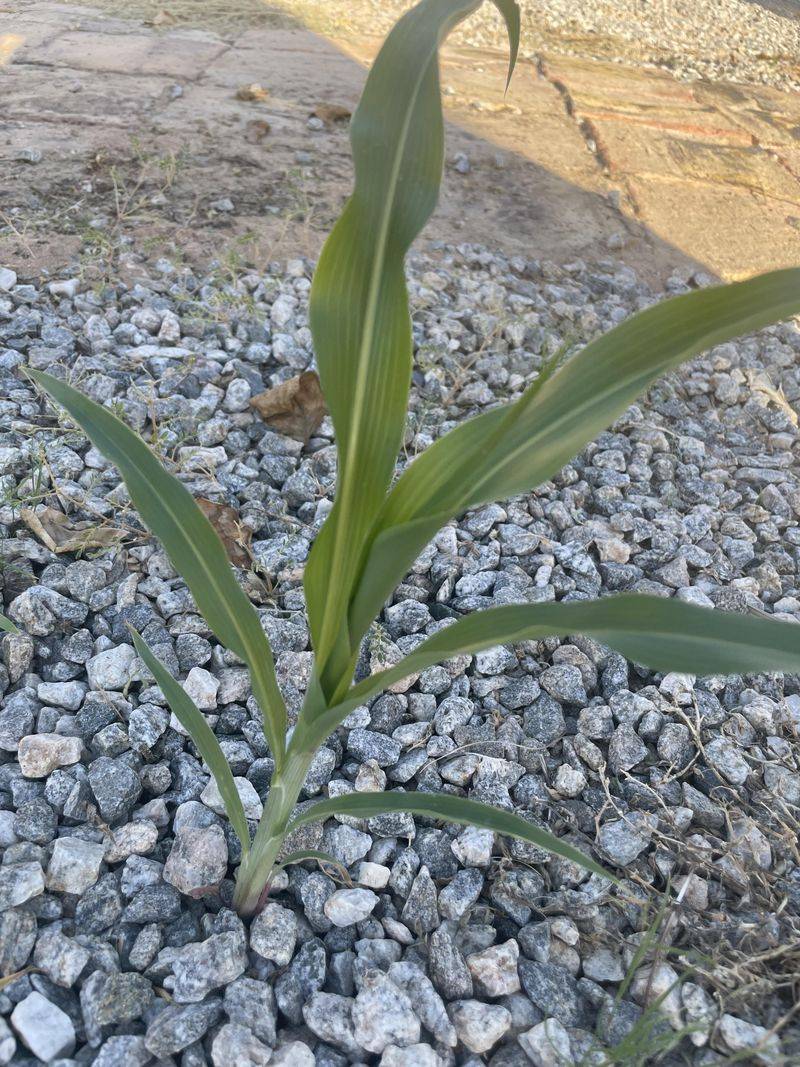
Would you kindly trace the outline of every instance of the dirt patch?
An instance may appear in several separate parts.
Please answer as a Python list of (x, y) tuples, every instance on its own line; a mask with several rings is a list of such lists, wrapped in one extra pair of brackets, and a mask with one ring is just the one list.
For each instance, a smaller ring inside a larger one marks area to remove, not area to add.
[[(5, 179), (0, 194), (0, 259), (25, 276), (66, 266), (96, 277), (135, 270), (142, 258), (203, 263), (216, 259), (221, 271), (295, 255), (315, 255), (350, 189), (351, 167), (346, 123), (326, 123), (315, 116), (320, 104), (353, 109), (380, 38), (363, 30), (384, 28), (358, 2), (336, 10), (298, 0), (283, 7), (246, 0), (229, 19), (226, 5), (111, 0), (102, 7), (27, 2), (13, 13), (0, 11), (0, 39), (7, 55), (0, 76), (5, 111), (0, 150)], [(560, 261), (620, 256), (650, 281), (662, 281), (676, 268), (698, 268), (731, 278), (800, 257), (800, 201), (796, 129), (800, 127), (800, 108), (786, 93), (679, 83), (667, 75), (562, 57), (522, 59), (509, 96), (503, 96), (505, 57), (502, 51), (473, 45), (447, 49), (442, 73), (448, 122), (447, 163), (441, 203), (422, 243), (474, 241), (530, 257)], [(266, 97), (243, 100), (237, 90), (253, 83), (265, 88)], [(300, 23), (307, 16), (315, 32)]]

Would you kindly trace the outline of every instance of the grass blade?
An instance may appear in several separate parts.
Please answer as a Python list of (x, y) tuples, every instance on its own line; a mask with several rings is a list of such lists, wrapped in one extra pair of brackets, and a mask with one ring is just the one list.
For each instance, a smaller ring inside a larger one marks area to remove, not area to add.
[[(329, 697), (351, 665), (354, 650), (347, 627), (349, 601), (365, 543), (391, 480), (405, 424), (412, 363), (412, 336), (403, 264), (408, 247), (427, 221), (438, 198), (443, 163), (444, 139), (437, 52), (440, 42), (455, 25), (478, 8), (483, 0), (423, 0), (398, 21), (386, 40), (370, 72), (350, 128), (355, 174), (354, 191), (322, 251), (312, 285), (309, 312), (321, 382), (335, 427), (339, 461), (337, 492), (334, 507), (313, 547), (305, 573), (305, 589), (321, 688)], [(496, 0), (512, 37), (512, 69), (518, 44), (519, 14), (512, 0)]]
[(0, 630), (12, 634), (19, 634), (20, 632), (17, 626), (8, 618), (0, 613)]
[(225, 549), (216, 532), (185, 487), (173, 476), (168, 473), (143, 441), (117, 417), (61, 380), (37, 371), (29, 371), (34, 380), (75, 419), (92, 442), (119, 470), (141, 519), (162, 543), (173, 565), (187, 584), (201, 613), (218, 638), (248, 666), (254, 694), (262, 710), (265, 732), (277, 766), (282, 765), (285, 747), (286, 711), (276, 680), (272, 652), (256, 613), (234, 576)]
[(800, 673), (800, 625), (756, 616), (721, 612), (671, 599), (633, 594), (621, 594), (594, 601), (507, 606), (480, 611), (457, 621), (423, 642), (413, 653), (389, 669), (374, 674), (350, 689), (345, 700), (312, 721), (313, 740), (302, 735), (303, 746), (320, 744), (353, 709), (407, 676), (462, 653), (473, 653), (496, 645), (555, 636), (586, 635), (652, 669), (700, 674), (735, 674), (772, 671)]
[(189, 734), (215, 780), (230, 822), (240, 841), (245, 854), (250, 850), (250, 834), (242, 803), (238, 793), (230, 767), (212, 730), (205, 718), (181, 685), (177, 682), (151, 651), (138, 633), (131, 629), (135, 649), (155, 679), (177, 719)]
[(659, 377), (708, 348), (800, 312), (800, 268), (768, 273), (741, 283), (705, 289), (664, 301), (633, 316), (588, 345), (540, 385), (536, 381), (517, 403), (497, 408), (466, 422), (441, 438), (406, 470), (388, 496), (371, 536), (366, 563), (359, 578), (350, 613), (351, 639), (357, 642), (426, 543), (445, 522), (470, 507), (531, 490), (551, 477)]
[(321, 821), (333, 815), (345, 815), (362, 818), (390, 812), (403, 812), (432, 817), (444, 821), (476, 826), (521, 839), (578, 864), (587, 870), (616, 882), (615, 878), (582, 852), (525, 819), (508, 811), (474, 801), (444, 793), (393, 792), (354, 793), (319, 802), (309, 807), (293, 820), (289, 828), (290, 832), (300, 826), (310, 822)]

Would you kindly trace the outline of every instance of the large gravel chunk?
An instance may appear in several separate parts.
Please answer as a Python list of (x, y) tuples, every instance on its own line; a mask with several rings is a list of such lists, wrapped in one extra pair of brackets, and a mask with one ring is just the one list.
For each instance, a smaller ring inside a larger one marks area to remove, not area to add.
[(324, 903), (324, 913), (336, 927), (348, 927), (364, 920), (371, 914), (378, 902), (378, 897), (370, 889), (356, 888), (335, 891)]
[(305, 1043), (298, 1041), (291, 1041), (276, 1050), (270, 1062), (270, 1067), (315, 1067), (317, 1061), (312, 1051)]
[(534, 1067), (558, 1067), (573, 1062), (571, 1045), (568, 1031), (555, 1019), (551, 1018), (545, 1020), (519, 1036), (519, 1042)]
[(271, 986), (266, 982), (243, 976), (226, 986), (224, 994), (224, 1009), (230, 1021), (246, 1027), (261, 1041), (270, 1047), (274, 1045), (276, 1040), (276, 1011), (274, 994)]
[(492, 946), (481, 952), (475, 953), (467, 957), (466, 961), (475, 983), (476, 990), (488, 997), (497, 997), (518, 991), (520, 987), (517, 964), (519, 959), (519, 946), (515, 940), (511, 939), (501, 944)]
[(388, 1045), (406, 1046), (417, 1043), (420, 1037), (420, 1023), (409, 997), (384, 974), (374, 971), (365, 975), (359, 992), (352, 1007), (352, 1017), (355, 1037), (358, 1044), (369, 1052), (380, 1053)]
[(608, 857), (616, 866), (626, 866), (648, 847), (657, 824), (657, 819), (653, 814), (644, 812), (631, 812), (622, 819), (603, 824), (599, 832), (599, 846)]
[(449, 1005), (448, 1011), (460, 1041), (471, 1051), (480, 1054), (487, 1052), (505, 1035), (511, 1026), (512, 1018), (511, 1013), (504, 1007), (475, 1000), (459, 1000)]
[(294, 912), (274, 902), (269, 902), (253, 921), (250, 932), (250, 946), (254, 952), (281, 967), (285, 966), (292, 960), (297, 934), (297, 920)]
[(134, 665), (137, 659), (136, 652), (130, 644), (122, 644), (99, 653), (88, 660), (86, 667), (90, 689), (102, 691), (108, 690), (115, 691), (121, 691), (132, 681)]
[[(234, 777), (234, 783), (242, 803), (246, 817), (251, 820), (258, 821), (263, 813), (263, 805), (254, 786), (246, 777)], [(226, 815), (225, 805), (216, 783), (212, 776), (200, 795), (200, 800), (215, 813), (221, 815)]]
[(18, 759), (22, 774), (29, 778), (42, 778), (51, 774), (55, 769), (77, 763), (81, 758), (83, 751), (83, 744), (80, 738), (53, 734), (36, 734), (23, 737), (19, 740)]
[(444, 1002), (425, 973), (412, 962), (395, 962), (390, 965), (388, 975), (391, 981), (405, 992), (411, 1002), (413, 1009), (426, 1029), (441, 1043), (453, 1047), (457, 1042), (456, 1032), (447, 1014)]
[(45, 886), (44, 872), (40, 864), (35, 862), (26, 862), (0, 866), (0, 911), (20, 905), (44, 892)]
[(217, 1023), (222, 1015), (222, 1006), (219, 1000), (211, 1000), (204, 1003), (193, 1004), (186, 1006), (168, 1005), (149, 1022), (145, 1036), (145, 1046), (152, 1055), (160, 1059), (175, 1055), (201, 1039), (213, 1025)]
[(18, 909), (13, 908), (0, 913), (0, 977), (8, 976), (24, 967), (36, 940), (37, 932), (36, 918), (31, 910), (22, 908)]
[(420, 937), (432, 931), (439, 925), (440, 920), (437, 902), (437, 891), (427, 866), (422, 865), (413, 882), (402, 911), (402, 921)]
[(143, 1067), (151, 1061), (151, 1056), (145, 1045), (144, 1037), (138, 1035), (124, 1034), (109, 1038), (98, 1051), (97, 1055), (93, 1061), (92, 1067)]
[(546, 1015), (554, 1017), (565, 1026), (581, 1026), (585, 1021), (586, 1009), (576, 981), (568, 971), (557, 965), (550, 963), (541, 963), (521, 958), (518, 967), (522, 987), (534, 1005)]
[(402, 1048), (392, 1045), (385, 1048), (378, 1067), (441, 1067), (442, 1060), (431, 1046), (423, 1043), (413, 1045)]
[(164, 880), (176, 887), (180, 892), (193, 897), (201, 897), (216, 890), (227, 872), (228, 850), (225, 834), (219, 825), (213, 824), (207, 827), (184, 826), (177, 831), (170, 853), (166, 861), (163, 874)]
[(46, 884), (49, 891), (77, 894), (82, 894), (97, 882), (105, 852), (105, 845), (76, 838), (60, 838), (55, 841), (51, 858), (46, 873)]
[(735, 785), (743, 785), (749, 774), (749, 766), (738, 747), (729, 738), (719, 737), (713, 739), (705, 745), (705, 754), (711, 766), (726, 780)]
[(85, 947), (53, 925), (42, 930), (37, 939), (33, 957), (34, 965), (39, 968), (57, 985), (70, 989), (79, 978), (90, 958), (90, 953)]
[(452, 931), (447, 924), (443, 924), (434, 931), (430, 939), (430, 972), (433, 983), (441, 995), (447, 1000), (469, 997), (473, 994), (473, 981), (463, 955), (455, 942)]
[(75, 1029), (69, 1016), (57, 1006), (35, 990), (17, 1004), (10, 1016), (12, 1026), (27, 1048), (44, 1063), (49, 1063), (62, 1056), (68, 1056), (73, 1052), (75, 1041)]
[(89, 1039), (92, 1044), (99, 1044), (104, 1028), (138, 1020), (147, 1010), (155, 994), (150, 982), (142, 975), (134, 972), (108, 973), (102, 970), (95, 970), (83, 984), (80, 995), (80, 1000)]
[(360, 1050), (354, 1032), (352, 1016), (353, 1002), (351, 998), (332, 993), (314, 992), (303, 1008), (303, 1017), (310, 1030), (322, 1040), (347, 1053), (357, 1055)]
[(212, 990), (226, 985), (242, 975), (247, 966), (247, 952), (245, 936), (240, 929), (213, 935), (204, 941), (190, 944), (179, 950), (173, 964), (172, 996), (177, 1003), (198, 1003)]
[(214, 1067), (266, 1067), (271, 1058), (271, 1050), (258, 1039), (248, 1028), (237, 1023), (228, 1023), (222, 1026), (214, 1038), (211, 1048), (211, 1057)]
[(96, 800), (102, 817), (107, 822), (113, 824), (129, 817), (134, 806), (142, 791), (142, 785), (138, 775), (125, 760), (102, 756), (92, 763), (88, 776), (89, 784)]
[(58, 630), (62, 631), (79, 627), (86, 619), (88, 612), (88, 606), (76, 602), (47, 587), (41, 586), (33, 586), (16, 597), (9, 606), (7, 615), (23, 630), (34, 637), (46, 637)]

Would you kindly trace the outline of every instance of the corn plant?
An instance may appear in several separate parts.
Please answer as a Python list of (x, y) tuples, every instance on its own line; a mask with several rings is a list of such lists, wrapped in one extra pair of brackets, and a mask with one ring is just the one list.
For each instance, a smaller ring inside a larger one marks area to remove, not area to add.
[[(536, 380), (515, 402), (499, 405), (448, 432), (393, 480), (405, 424), (413, 355), (403, 258), (436, 204), (443, 165), (444, 140), (438, 65), (438, 45), (455, 25), (478, 8), (482, 0), (422, 0), (393, 27), (370, 72), (350, 129), (355, 169), (355, 188), (321, 253), (310, 293), (310, 319), (318, 369), (335, 430), (339, 464), (335, 503), (312, 548), (303, 581), (316, 664), (298, 720), (291, 731), (264, 628), (235, 577), (218, 536), (183, 485), (164, 469), (143, 441), (111, 413), (54, 376), (30, 372), (120, 471), (142, 520), (161, 542), (215, 636), (247, 665), (275, 767), (262, 818), (252, 838), (235, 783), (213, 731), (185, 691), (134, 632), (135, 647), (214, 777), (242, 849), (234, 902), (242, 915), (257, 912), (276, 866), (310, 857), (308, 853), (285, 854), (284, 839), (296, 827), (333, 816), (368, 817), (397, 810), (480, 827), (524, 839), (603, 875), (598, 863), (523, 817), (454, 795), (396, 790), (331, 797), (296, 809), (304, 781), (317, 750), (355, 707), (366, 704), (387, 687), (438, 662), (503, 643), (582, 633), (653, 669), (708, 673), (800, 670), (800, 630), (779, 621), (717, 612), (658, 597), (619, 595), (593, 601), (505, 606), (471, 614), (437, 630), (401, 662), (352, 685), (361, 642), (395, 587), (439, 528), (471, 507), (530, 491), (552, 476), (657, 378), (705, 349), (800, 312), (800, 270), (782, 270), (741, 283), (684, 294), (637, 314)], [(514, 0), (492, 0), (506, 21), (511, 43), (510, 77), (518, 47), (519, 13)]]

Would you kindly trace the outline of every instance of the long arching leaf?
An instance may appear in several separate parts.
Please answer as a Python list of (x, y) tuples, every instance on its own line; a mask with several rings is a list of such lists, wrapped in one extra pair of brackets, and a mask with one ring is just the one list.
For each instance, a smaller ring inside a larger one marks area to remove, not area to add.
[(262, 710), (265, 733), (277, 765), (282, 764), (285, 746), (286, 711), (277, 683), (271, 649), (254, 608), (234, 577), (225, 549), (219, 537), (186, 488), (164, 468), (144, 442), (116, 416), (59, 379), (37, 371), (29, 371), (34, 380), (75, 419), (92, 442), (119, 470), (142, 521), (161, 541), (173, 565), (189, 587), (199, 611), (218, 638), (248, 665), (254, 693)]
[(289, 832), (302, 825), (338, 815), (366, 818), (389, 812), (405, 812), (468, 825), (473, 825), (524, 840), (575, 863), (612, 881), (616, 879), (581, 851), (525, 819), (508, 811), (471, 800), (443, 793), (393, 792), (352, 793), (316, 803), (307, 808), (291, 822)]
[[(478, 8), (483, 0), (423, 0), (398, 21), (386, 40), (369, 74), (350, 128), (355, 174), (354, 191), (320, 255), (310, 295), (310, 321), (322, 385), (335, 427), (339, 467), (335, 505), (313, 547), (305, 573), (305, 590), (321, 688), (328, 697), (348, 675), (354, 650), (347, 628), (348, 606), (367, 535), (381, 507), (393, 473), (405, 423), (412, 362), (411, 326), (403, 267), (406, 251), (433, 211), (438, 195), (443, 163), (444, 142), (437, 53), (439, 44), (454, 26)], [(512, 47), (510, 74), (518, 47), (519, 13), (513, 0), (494, 0), (507, 22)]]
[(140, 636), (135, 630), (131, 630), (136, 651), (155, 679), (177, 719), (190, 736), (213, 776), (232, 826), (240, 840), (245, 854), (250, 850), (250, 834), (243, 806), (235, 784), (232, 772), (216, 737), (203, 715), (183, 688), (154, 655)]
[(786, 269), (736, 284), (705, 289), (665, 301), (633, 316), (588, 345), (540, 385), (536, 381), (517, 403), (496, 408), (468, 421), (438, 440), (404, 472), (388, 497), (372, 533), (366, 564), (359, 578), (350, 616), (351, 640), (359, 640), (423, 547), (443, 524), (470, 507), (531, 490), (548, 479), (627, 408), (654, 380), (706, 349), (800, 312), (800, 269)]
[(456, 655), (475, 652), (500, 644), (582, 633), (652, 669), (700, 674), (736, 674), (767, 671), (800, 673), (800, 625), (766, 618), (711, 610), (673, 599), (633, 594), (623, 594), (582, 602), (505, 606), (477, 612), (449, 625), (419, 645), (415, 651), (392, 667), (369, 677), (351, 689), (342, 703), (327, 711), (306, 726), (311, 738), (298, 735), (298, 742), (311, 747), (321, 743), (352, 710), (403, 678)]

